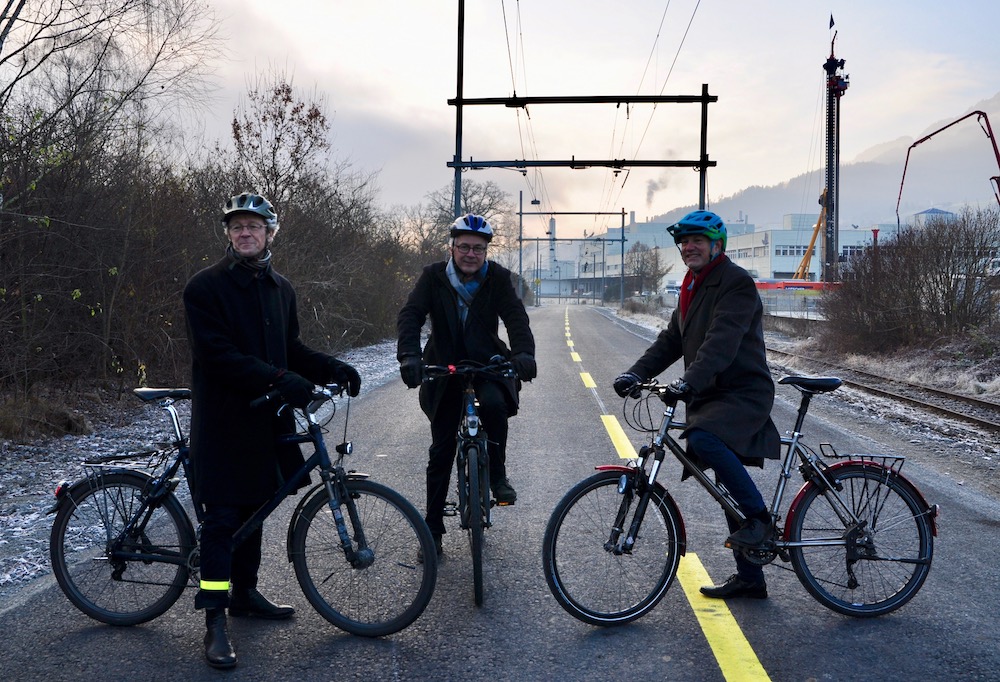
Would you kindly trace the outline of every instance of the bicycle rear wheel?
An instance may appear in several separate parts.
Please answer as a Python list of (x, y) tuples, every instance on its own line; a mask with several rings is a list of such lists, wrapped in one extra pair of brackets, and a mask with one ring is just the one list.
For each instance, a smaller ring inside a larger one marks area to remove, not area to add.
[(907, 481), (883, 468), (860, 464), (846, 466), (833, 470), (834, 482), (840, 487), (839, 496), (852, 510), (861, 522), (861, 529), (847, 529), (835, 511), (828, 496), (819, 486), (813, 485), (806, 489), (789, 530), (791, 542), (820, 542), (826, 540), (829, 544), (790, 548), (791, 563), (803, 586), (823, 605), (842, 614), (858, 617), (874, 617), (893, 611), (909, 601), (921, 587), (929, 572), (933, 550), (933, 533), (928, 509), (920, 496)]
[(621, 517), (626, 530), (631, 522), (637, 495), (619, 493), (620, 472), (608, 471), (596, 474), (580, 482), (565, 495), (552, 512), (543, 540), (543, 571), (551, 592), (561, 606), (579, 620), (594, 625), (607, 626), (624, 624), (645, 615), (662, 599), (676, 575), (680, 558), (681, 523), (675, 505), (661, 488), (653, 488), (639, 535), (631, 552), (616, 554), (607, 546), (613, 530)]
[[(348, 533), (355, 542), (362, 534), (374, 556), (374, 561), (365, 567), (355, 568), (346, 560), (326, 493), (323, 488), (307, 502), (295, 524), (291, 540), (291, 555), (297, 579), (307, 599), (322, 616), (336, 626), (355, 635), (377, 637), (398, 632), (416, 620), (425, 609), (432, 596), (437, 574), (436, 548), (431, 533), (421, 515), (404, 497), (383, 485), (368, 480), (348, 480), (345, 484), (349, 497), (342, 506)], [(417, 562), (418, 549), (422, 551), (424, 562)], [(355, 506), (356, 514), (347, 512), (347, 505)], [(358, 519), (358, 526), (353, 526), (352, 518)]]
[[(53, 572), (61, 589), (75, 606), (90, 617), (109, 625), (127, 626), (146, 622), (164, 613), (177, 601), (188, 581), (189, 571), (187, 562), (197, 543), (190, 522), (177, 499), (171, 494), (151, 510), (142, 508), (153, 479), (143, 474), (129, 470), (98, 474), (72, 489), (56, 515), (50, 535), (50, 556)], [(139, 512), (143, 512), (133, 532), (123, 538), (119, 547), (122, 552), (142, 555), (143, 559), (127, 560), (112, 555), (113, 543), (121, 537), (125, 527)]]

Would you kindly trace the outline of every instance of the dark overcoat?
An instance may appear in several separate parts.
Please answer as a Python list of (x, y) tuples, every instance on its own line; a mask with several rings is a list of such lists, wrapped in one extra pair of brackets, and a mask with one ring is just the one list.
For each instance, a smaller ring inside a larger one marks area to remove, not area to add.
[(253, 410), (249, 403), (268, 392), (280, 369), (291, 370), (319, 384), (329, 379), (329, 355), (308, 348), (300, 339), (295, 295), (290, 282), (270, 268), (256, 272), (226, 259), (195, 274), (187, 284), (183, 296), (192, 360), (192, 392), (191, 441), (195, 498), (200, 502), (234, 505), (261, 505), (305, 461), (297, 445), (275, 446), (276, 435), (295, 431), (290, 409), (277, 417), (273, 403)]
[[(527, 313), (513, 286), (510, 271), (490, 260), (484, 280), (474, 296), (464, 326), (460, 321), (458, 309), (458, 295), (449, 281), (446, 271), (447, 260), (425, 266), (397, 319), (398, 344), (396, 357), (400, 360), (408, 356), (421, 356), (426, 364), (445, 365), (467, 360), (486, 363), (496, 354), (507, 356), (519, 353), (535, 354), (535, 346)], [(449, 382), (445, 381), (424, 382), (420, 390), (420, 405), (432, 421)], [(518, 394), (515, 380), (504, 383), (510, 416), (517, 412)], [(420, 345), (421, 329), (429, 317), (430, 321), (430, 334), (424, 349)], [(510, 344), (509, 350), (498, 335), (500, 319), (504, 324)]]
[(681, 319), (679, 307), (674, 310), (669, 323), (646, 353), (628, 370), (646, 379), (655, 376), (683, 357), (685, 370), (682, 378), (693, 388), (693, 397), (686, 407), (687, 426), (700, 428), (717, 436), (746, 463), (760, 464), (760, 458), (778, 458), (780, 454), (780, 437), (770, 417), (775, 390), (766, 359), (762, 325), (762, 304), (754, 282), (746, 271), (727, 259), (709, 272), (694, 295), (685, 318)]

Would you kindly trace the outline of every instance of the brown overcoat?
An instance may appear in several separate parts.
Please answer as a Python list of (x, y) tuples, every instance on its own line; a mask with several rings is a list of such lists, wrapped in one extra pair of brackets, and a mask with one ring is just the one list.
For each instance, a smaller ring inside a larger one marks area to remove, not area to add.
[(761, 459), (780, 457), (780, 437), (770, 417), (775, 391), (766, 359), (762, 325), (763, 307), (753, 280), (745, 270), (727, 259), (711, 270), (695, 293), (685, 318), (681, 319), (679, 308), (674, 310), (668, 325), (645, 353), (629, 370), (644, 379), (656, 376), (680, 358), (684, 360), (683, 378), (693, 389), (693, 397), (687, 406), (686, 419), (689, 428), (696, 427), (716, 435), (747, 464), (762, 464)]

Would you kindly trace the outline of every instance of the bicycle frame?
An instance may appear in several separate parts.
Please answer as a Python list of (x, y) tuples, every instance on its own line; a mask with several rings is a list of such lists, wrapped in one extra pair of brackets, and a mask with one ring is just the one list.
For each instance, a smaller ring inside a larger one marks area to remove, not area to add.
[[(846, 466), (860, 464), (876, 469), (885, 477), (898, 476), (903, 457), (862, 455), (829, 465), (800, 442), (803, 435), (801, 431), (811, 398), (817, 392), (796, 387), (802, 395), (794, 429), (780, 440), (784, 453), (770, 509), (775, 524), (782, 520), (781, 507), (793, 466), (796, 462), (805, 481), (790, 505), (786, 527), (774, 543), (775, 550), (782, 551), (795, 547), (842, 546), (851, 544), (846, 536), (794, 542), (788, 539), (787, 528), (791, 526), (801, 498), (810, 483), (817, 485), (845, 526), (856, 529), (864, 525), (849, 505), (842, 499), (830, 474)], [(742, 522), (746, 517), (723, 484), (711, 479), (669, 434), (670, 430), (685, 430), (687, 424), (673, 420), (677, 400), (669, 395), (663, 386), (652, 389), (664, 404), (661, 422), (652, 439), (652, 450), (654, 461), (646, 478), (649, 486), (655, 485), (666, 448), (678, 459), (688, 473), (721, 505), (728, 516)], [(928, 505), (919, 492), (915, 490), (927, 511), (935, 537), (936, 533), (936, 506)], [(644, 471), (650, 450), (642, 448), (637, 470)], [(649, 496), (643, 494), (636, 518), (641, 520)], [(609, 470), (616, 467), (604, 466), (599, 470)], [(833, 390), (838, 384), (821, 390)]]

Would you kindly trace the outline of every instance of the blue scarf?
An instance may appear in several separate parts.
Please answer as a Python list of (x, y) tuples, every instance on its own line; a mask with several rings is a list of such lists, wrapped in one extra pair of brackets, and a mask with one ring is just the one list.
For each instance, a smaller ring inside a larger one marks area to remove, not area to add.
[(458, 295), (457, 301), (460, 320), (463, 326), (466, 321), (468, 310), (474, 296), (480, 287), (486, 275), (488, 268), (488, 261), (485, 261), (480, 271), (467, 281), (463, 283), (454, 264), (453, 259), (449, 259), (446, 268), (446, 273), (451, 284)]

